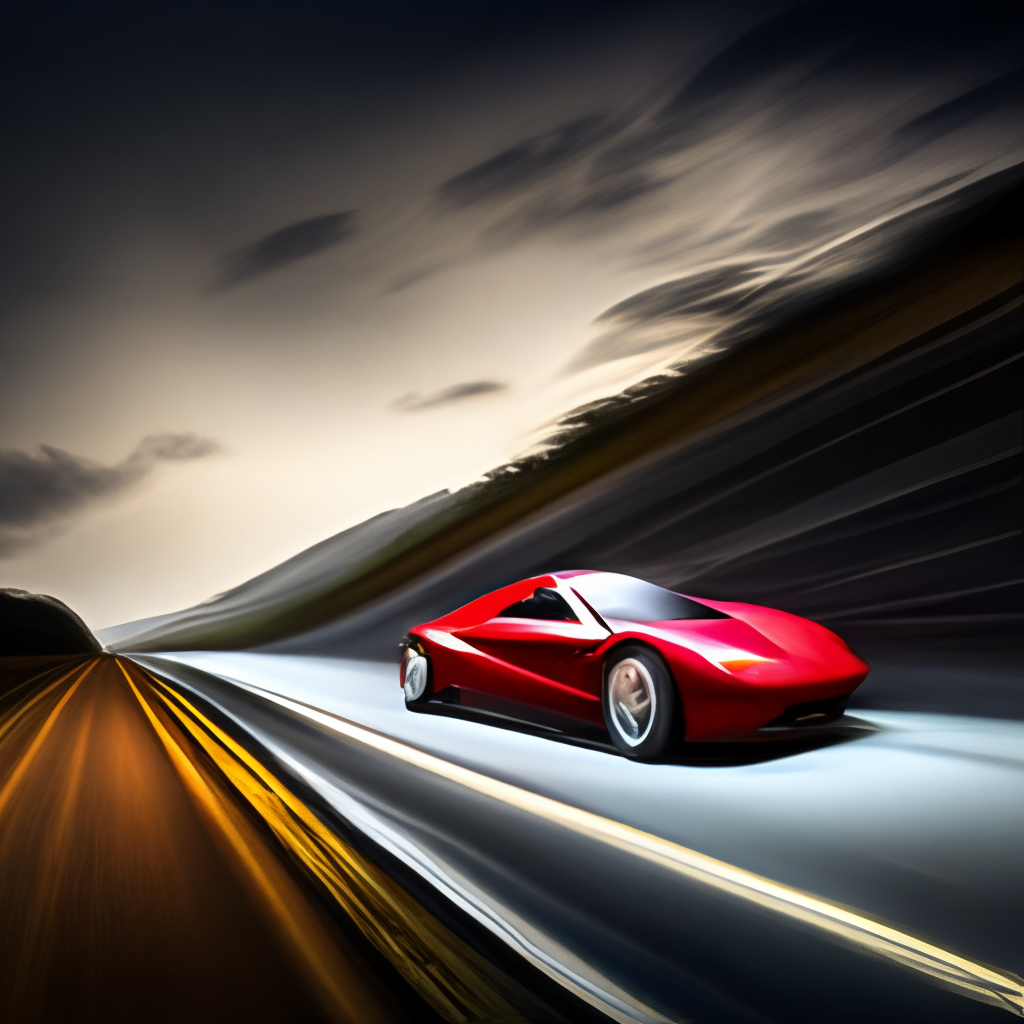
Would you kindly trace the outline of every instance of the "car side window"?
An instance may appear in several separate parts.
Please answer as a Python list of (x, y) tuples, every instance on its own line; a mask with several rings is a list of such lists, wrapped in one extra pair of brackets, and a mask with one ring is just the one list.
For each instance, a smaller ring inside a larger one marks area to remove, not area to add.
[(509, 606), (499, 613), (497, 617), (511, 617), (558, 621), (578, 622), (579, 620), (563, 597), (554, 588), (538, 587), (532, 596)]

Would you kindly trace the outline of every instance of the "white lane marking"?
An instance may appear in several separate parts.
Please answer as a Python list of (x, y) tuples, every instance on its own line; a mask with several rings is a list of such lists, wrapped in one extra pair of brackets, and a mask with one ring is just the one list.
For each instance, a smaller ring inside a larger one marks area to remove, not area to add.
[[(156, 670), (179, 686), (216, 705), (222, 713), (248, 733), (337, 810), (342, 817), (421, 876), (431, 885), (549, 977), (620, 1024), (675, 1024), (680, 1019), (666, 1017), (612, 982), (551, 937), (539, 931), (517, 915), (443, 867), (380, 814), (297, 759), (263, 732), (226, 708), (204, 691), (185, 681), (174, 677), (163, 665)], [(227, 676), (221, 678), (265, 696), (269, 691)]]
[(860, 950), (917, 970), (970, 998), (1003, 1008), (1024, 1017), (1024, 978), (978, 963), (842, 906), (793, 889), (662, 838), (473, 771), (339, 717), (253, 685), (230, 680), (257, 695), (345, 737), (510, 806), (645, 859), (675, 873), (766, 908), (824, 932)]
[(379, 815), (284, 751), (268, 738), (246, 726), (285, 764), (365, 834), (424, 878), (436, 889), (555, 981), (621, 1024), (672, 1024), (671, 1020), (631, 996), (548, 936), (537, 936), (538, 941), (532, 941), (525, 933), (530, 928), (509, 910), (484, 899), (462, 881), (458, 881), (399, 831), (391, 827)]

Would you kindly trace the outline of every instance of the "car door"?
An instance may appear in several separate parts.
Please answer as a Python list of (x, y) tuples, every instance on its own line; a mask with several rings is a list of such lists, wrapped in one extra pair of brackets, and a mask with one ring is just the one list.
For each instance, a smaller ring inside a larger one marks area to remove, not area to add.
[(454, 635), (484, 656), (475, 663), (474, 684), (477, 699), (465, 701), (490, 710), (545, 723), (564, 718), (600, 725), (600, 666), (594, 652), (609, 635), (582, 610), (574, 608), (555, 587), (536, 587), (531, 595), (511, 605), (484, 622), (453, 631)]

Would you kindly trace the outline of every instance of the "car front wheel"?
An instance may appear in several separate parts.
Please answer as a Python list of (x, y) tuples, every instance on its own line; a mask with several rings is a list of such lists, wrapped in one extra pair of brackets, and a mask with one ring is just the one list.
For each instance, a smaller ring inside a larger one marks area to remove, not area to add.
[(667, 753), (673, 743), (677, 713), (677, 696), (673, 679), (667, 667), (657, 654), (640, 644), (619, 648), (612, 653), (606, 665), (603, 694), (604, 718), (613, 743), (626, 756), (640, 760), (656, 759)]
[(410, 643), (404, 648), (400, 671), (400, 680), (406, 705), (412, 706), (424, 703), (429, 699), (431, 690), (431, 677), (429, 657), (418, 643)]

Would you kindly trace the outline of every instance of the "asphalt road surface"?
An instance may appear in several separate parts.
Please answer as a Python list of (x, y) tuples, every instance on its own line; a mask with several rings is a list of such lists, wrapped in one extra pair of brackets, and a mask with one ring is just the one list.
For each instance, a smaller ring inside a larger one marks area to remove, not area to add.
[[(619, 1021), (780, 1022), (947, 1021), (959, 1024), (1024, 1015), (1024, 929), (1024, 727), (1022, 723), (921, 713), (862, 712), (821, 733), (767, 744), (699, 747), (667, 764), (634, 764), (606, 750), (490, 724), (406, 711), (392, 665), (297, 656), (205, 652), (134, 659), (236, 736), (364, 854), (494, 965), (525, 964), (519, 983), (553, 1006), (552, 990), (566, 993), (562, 1014), (596, 1012)], [(528, 1019), (541, 1018), (521, 1003), (510, 988), (501, 996)]]
[(547, 1019), (545, 1011), (448, 930), (364, 856), (334, 836), (289, 788), (189, 704), (128, 660), (103, 656), (4, 659), (0, 674), (0, 1019), (12, 1024), (141, 1021), (393, 1022)]

